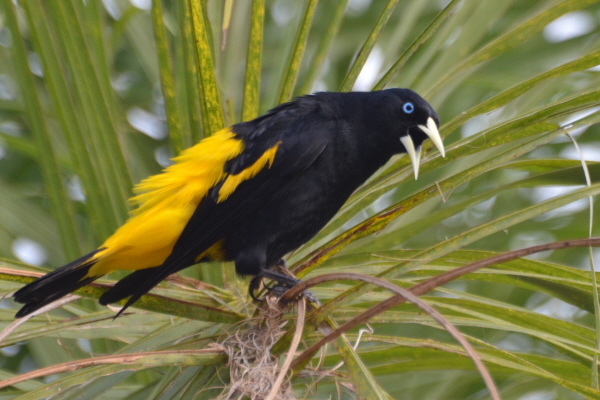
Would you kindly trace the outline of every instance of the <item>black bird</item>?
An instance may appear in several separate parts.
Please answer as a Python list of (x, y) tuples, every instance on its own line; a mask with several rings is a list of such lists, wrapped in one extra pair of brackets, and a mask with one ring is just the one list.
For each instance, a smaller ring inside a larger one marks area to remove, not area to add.
[(342, 93), (325, 92), (304, 96), (279, 106), (251, 121), (239, 123), (220, 131), (184, 152), (164, 171), (141, 182), (135, 189), (137, 196), (131, 200), (139, 205), (128, 221), (96, 250), (30, 283), (14, 294), (15, 301), (24, 304), (15, 317), (22, 317), (114, 270), (133, 270), (99, 298), (102, 305), (129, 298), (120, 313), (169, 275), (202, 261), (234, 261), (238, 274), (270, 278), (289, 286), (289, 278), (269, 270), (286, 254), (305, 243), (318, 233), (342, 206), (351, 194), (395, 154), (408, 152), (417, 178), (423, 140), (430, 138), (444, 157), (444, 149), (438, 129), (439, 119), (432, 107), (416, 93), (407, 89), (388, 89), (383, 91)]

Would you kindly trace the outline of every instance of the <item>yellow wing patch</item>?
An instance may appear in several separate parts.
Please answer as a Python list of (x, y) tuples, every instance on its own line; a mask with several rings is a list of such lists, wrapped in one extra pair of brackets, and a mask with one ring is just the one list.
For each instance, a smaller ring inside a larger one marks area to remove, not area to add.
[(127, 222), (122, 226), (99, 247), (103, 249), (94, 256), (97, 261), (86, 276), (97, 276), (104, 275), (116, 270), (138, 270), (161, 265), (170, 254), (178, 238), (201, 200), (206, 197), (211, 188), (226, 177), (224, 170), (226, 162), (243, 152), (243, 142), (235, 136), (229, 128), (220, 131), (181, 153), (178, 157), (174, 158), (174, 164), (168, 167), (160, 174), (149, 177), (138, 184), (133, 190), (138, 194), (129, 201), (139, 205)]
[[(133, 189), (137, 195), (129, 201), (138, 205), (127, 222), (108, 238), (94, 257), (95, 265), (90, 268), (87, 276), (101, 276), (116, 270), (138, 270), (158, 266), (164, 263), (198, 205), (219, 182), (224, 181), (219, 191), (218, 202), (224, 201), (237, 187), (243, 181), (253, 177), (266, 166), (272, 166), (279, 143), (268, 150), (251, 166), (235, 175), (228, 175), (224, 170), (226, 163), (241, 153), (244, 149), (243, 141), (235, 136), (231, 129), (227, 127), (181, 153), (178, 157), (174, 158), (174, 164), (168, 167), (160, 174), (145, 179)], [(199, 258), (215, 260), (225, 259), (222, 239), (200, 255)]]
[(242, 152), (244, 148), (242, 141), (236, 138), (230, 128), (226, 128), (203, 140), (198, 144), (184, 151), (174, 159), (175, 164), (170, 166), (162, 173), (148, 178), (139, 183), (133, 190), (138, 194), (129, 201), (139, 204), (138, 209), (133, 212), (134, 216), (146, 210), (157, 207), (177, 208), (190, 204), (198, 205), (201, 200), (208, 194), (209, 190), (225, 177), (224, 167), (227, 162)]
[(226, 259), (224, 248), (224, 240), (220, 240), (198, 256), (197, 256), (195, 260), (196, 262), (205, 261), (225, 261)]
[(269, 149), (251, 166), (243, 170), (239, 173), (235, 175), (229, 175), (226, 179), (219, 191), (218, 202), (219, 203), (227, 199), (235, 190), (240, 183), (253, 177), (264, 168), (267, 164), (271, 167), (280, 143), (280, 142)]
[(100, 246), (105, 249), (97, 253), (94, 258), (98, 260), (88, 271), (87, 276), (101, 276), (116, 270), (138, 270), (157, 266), (162, 264), (170, 254), (176, 242), (194, 211), (195, 206), (190, 205), (186, 207), (148, 210), (132, 217)]

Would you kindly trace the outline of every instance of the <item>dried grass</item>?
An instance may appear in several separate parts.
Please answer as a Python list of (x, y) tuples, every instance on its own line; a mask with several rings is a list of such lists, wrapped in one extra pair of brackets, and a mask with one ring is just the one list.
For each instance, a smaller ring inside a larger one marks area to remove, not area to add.
[[(284, 327), (288, 321), (282, 321), (282, 315), (287, 307), (279, 305), (277, 298), (268, 296), (264, 308), (260, 308), (259, 324), (255, 320), (244, 324), (239, 329), (224, 340), (219, 347), (229, 356), (230, 376), (230, 384), (224, 393), (216, 400), (224, 400), (249, 398), (253, 400), (265, 399), (276, 383), (280, 369), (278, 357), (272, 355), (270, 351), (272, 347), (285, 332)], [(280, 384), (275, 399), (292, 400), (296, 399), (291, 389), (289, 376)]]

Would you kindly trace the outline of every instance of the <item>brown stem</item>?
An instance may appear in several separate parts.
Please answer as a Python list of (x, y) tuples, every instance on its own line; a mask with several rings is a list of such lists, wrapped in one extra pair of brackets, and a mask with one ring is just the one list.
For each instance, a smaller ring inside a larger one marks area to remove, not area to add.
[[(452, 280), (490, 265), (508, 261), (535, 253), (551, 250), (574, 247), (600, 246), (600, 238), (588, 238), (549, 243), (508, 252), (475, 262), (431, 278), (408, 289), (411, 294), (418, 296), (428, 292)], [(321, 347), (337, 338), (349, 330), (369, 320), (374, 316), (406, 301), (402, 296), (395, 295), (376, 305), (345, 323), (311, 346), (295, 359), (291, 368), (295, 369), (309, 360)], [(308, 288), (320, 283), (318, 276), (302, 282), (289, 290), (282, 296), (282, 300), (294, 298)]]
[(222, 354), (222, 351), (214, 349), (198, 349), (196, 350), (184, 350), (162, 351), (147, 352), (128, 354), (123, 354), (104, 356), (72, 361), (67, 362), (43, 368), (26, 373), (18, 375), (14, 377), (0, 381), (0, 388), (4, 388), (10, 386), (32, 379), (50, 375), (73, 371), (87, 367), (93, 366), (113, 364), (119, 364), (126, 365), (135, 364), (145, 357), (156, 358), (165, 355), (176, 355), (180, 354), (199, 355), (203, 354), (210, 355), (212, 354), (216, 356)]
[(450, 335), (454, 337), (465, 350), (467, 354), (474, 362), (494, 400), (500, 400), (499, 393), (488, 370), (485, 367), (479, 356), (470, 344), (459, 331), (436, 310), (428, 304), (409, 291), (380, 278), (349, 272), (341, 272), (322, 275), (305, 281), (306, 286), (313, 286), (320, 283), (337, 280), (358, 280), (384, 288), (394, 293), (418, 307), (440, 324)]

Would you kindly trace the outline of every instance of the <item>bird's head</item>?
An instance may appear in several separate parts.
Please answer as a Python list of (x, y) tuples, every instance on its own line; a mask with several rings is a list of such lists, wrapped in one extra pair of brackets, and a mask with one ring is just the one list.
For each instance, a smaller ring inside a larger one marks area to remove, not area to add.
[(380, 116), (379, 121), (387, 136), (392, 135), (394, 140), (399, 140), (399, 152), (407, 152), (414, 168), (415, 180), (418, 176), (422, 143), (427, 139), (431, 140), (444, 158), (445, 151), (439, 131), (439, 118), (431, 106), (418, 94), (408, 89), (398, 89), (394, 88), (376, 92), (378, 97), (372, 105), (377, 108), (377, 112)]

